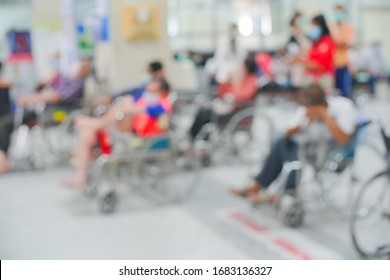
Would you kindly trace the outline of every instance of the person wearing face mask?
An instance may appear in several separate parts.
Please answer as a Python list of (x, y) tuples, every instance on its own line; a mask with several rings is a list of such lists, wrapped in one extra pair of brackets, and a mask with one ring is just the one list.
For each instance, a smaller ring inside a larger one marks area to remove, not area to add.
[[(166, 120), (167, 115), (171, 114), (172, 110), (172, 104), (169, 98), (170, 86), (165, 79), (159, 78), (151, 81), (147, 86), (143, 94), (139, 97), (125, 96), (120, 103), (113, 106), (101, 117), (96, 118), (84, 116), (80, 117), (76, 120), (76, 127), (80, 134), (80, 139), (77, 152), (73, 161), (76, 166), (76, 171), (74, 176), (69, 180), (62, 183), (66, 186), (81, 190), (85, 187), (87, 170), (92, 154), (93, 147), (97, 144), (97, 137), (98, 133), (106, 133), (106, 130), (117, 124), (119, 129), (126, 132), (131, 132), (138, 136), (145, 137), (151, 137), (161, 135), (167, 132), (168, 126)], [(118, 124), (118, 118), (122, 120)]]
[(110, 96), (106, 96), (97, 102), (96, 101), (96, 105), (104, 104), (105, 105), (111, 104), (113, 100), (119, 97), (123, 96), (130, 95), (138, 99), (143, 93), (145, 89), (150, 82), (155, 79), (165, 79), (165, 73), (163, 64), (159, 61), (153, 61), (149, 63), (149, 64), (144, 75), (142, 77), (141, 85), (136, 87), (123, 90)]
[(240, 33), (237, 24), (231, 24), (228, 33), (219, 38), (216, 50), (215, 49), (214, 57), (207, 61), (206, 66), (206, 70), (212, 77), (215, 82), (219, 84), (229, 83), (234, 76), (238, 74), (237, 71), (239, 71), (240, 67), (247, 56), (247, 51), (242, 45), (240, 38)]
[(306, 56), (299, 55), (290, 60), (290, 64), (300, 64), (304, 66), (305, 70), (305, 79), (302, 84), (304, 86), (308, 86), (314, 84), (318, 84), (327, 91), (329, 91), (333, 88), (334, 74), (334, 64), (333, 60), (335, 48), (335, 45), (330, 35), (330, 31), (323, 15), (318, 15), (313, 18), (307, 34), (308, 38), (312, 41), (312, 45)]
[[(78, 68), (73, 77), (69, 79), (61, 79), (59, 83), (45, 88), (44, 92), (36, 92), (31, 95), (18, 98), (17, 103), (20, 106), (26, 109), (23, 118), (23, 124), (35, 123), (38, 117), (35, 112), (35, 108), (39, 103), (52, 104), (57, 104), (62, 103), (71, 104), (77, 101), (82, 96), (84, 89), (84, 82), (90, 71), (90, 64), (88, 59), (82, 59)], [(9, 160), (7, 156), (8, 149), (10, 145), (10, 140), (12, 132), (14, 128), (14, 114), (9, 114), (0, 118), (0, 174), (9, 172), (11, 168), (9, 164)]]
[[(294, 57), (298, 55), (305, 56), (310, 47), (310, 42), (305, 34), (305, 20), (301, 12), (296, 12), (292, 18), (290, 22), (291, 31), (291, 35), (286, 47), (288, 57)], [(304, 73), (304, 66), (296, 64), (291, 67), (291, 83), (293, 87), (298, 88), (302, 85), (302, 81)]]
[(353, 40), (354, 34), (354, 30), (352, 26), (348, 23), (346, 19), (347, 17), (345, 8), (341, 5), (336, 5), (334, 8), (334, 16), (335, 24), (331, 27), (332, 33), (332, 37), (336, 45), (334, 57), (334, 63), (336, 68), (335, 77), (335, 87), (340, 90), (342, 96), (346, 97), (350, 97), (352, 89), (352, 76), (350, 72), (349, 65), (349, 57), (348, 53)]

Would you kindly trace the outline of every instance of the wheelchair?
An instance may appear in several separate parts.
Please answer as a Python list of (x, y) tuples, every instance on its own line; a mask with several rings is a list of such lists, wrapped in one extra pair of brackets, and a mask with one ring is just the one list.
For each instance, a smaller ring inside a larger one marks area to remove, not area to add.
[[(90, 115), (93, 111), (90, 106), (85, 106), (88, 90), (84, 91), (83, 96), (71, 103), (47, 104), (37, 104), (33, 113), (36, 115), (36, 120), (25, 124), (23, 122), (23, 118), (25, 111), (22, 107), (16, 106), (14, 121), (14, 132), (11, 138), (10, 156), (11, 164), (16, 170), (28, 170), (32, 169), (40, 170), (57, 163), (66, 162), (70, 159), (73, 150), (77, 143), (77, 137), (73, 125), (76, 118), (81, 115)], [(89, 81), (95, 85), (100, 86), (99, 82), (93, 77), (88, 77), (86, 81)], [(94, 94), (102, 92), (94, 90)]]
[[(195, 147), (203, 154), (202, 161), (204, 166), (210, 165), (213, 159), (223, 158), (227, 155), (239, 159), (240, 162), (249, 165), (253, 165), (263, 161), (268, 153), (271, 146), (272, 138), (274, 134), (274, 126), (270, 116), (256, 106), (256, 100), (245, 102), (232, 102), (231, 106), (234, 108), (230, 113), (222, 114), (212, 113), (212, 121), (204, 126), (195, 139)], [(213, 103), (221, 102), (217, 98)]]
[[(372, 121), (362, 121), (358, 126), (355, 132), (347, 144), (340, 146), (334, 144), (326, 141), (299, 143), (298, 154), (298, 160), (293, 162), (289, 162), (285, 164), (281, 174), (274, 184), (267, 190), (268, 194), (275, 195), (277, 199), (274, 204), (282, 221), (286, 226), (294, 228), (300, 227), (304, 223), (304, 219), (306, 214), (305, 205), (314, 201), (321, 202), (325, 207), (326, 211), (334, 214), (341, 219), (347, 220), (350, 214), (353, 200), (356, 195), (359, 185), (365, 180), (358, 175), (355, 162), (360, 153), (367, 152), (374, 152), (375, 156), (379, 152), (372, 144), (361, 141), (361, 134)], [(295, 190), (290, 192), (285, 190), (285, 188), (288, 178), (292, 172), (296, 172), (296, 186)]]
[(50, 105), (40, 104), (34, 112), (38, 120), (23, 124), (24, 108), (17, 108), (16, 111), (14, 124), (15, 130), (12, 135), (11, 140), (11, 145), (9, 153), (12, 166), (16, 169), (23, 170), (38, 169), (43, 169), (55, 162), (66, 161), (69, 157), (74, 146), (76, 137), (73, 128), (73, 121), (78, 115), (86, 113), (79, 104), (66, 104)]
[(196, 151), (191, 145), (186, 133), (181, 133), (174, 125), (170, 117), (168, 132), (162, 135), (151, 137), (141, 137), (128, 133), (122, 133), (114, 131), (101, 135), (99, 140), (101, 151), (105, 151), (98, 157), (90, 170), (85, 195), (92, 197), (97, 197), (99, 210), (105, 214), (113, 213), (118, 205), (120, 193), (124, 186), (129, 186), (133, 193), (141, 194), (159, 203), (179, 203), (188, 198), (194, 190), (200, 178), (200, 164), (199, 157)]
[(349, 222), (349, 228), (353, 244), (357, 252), (364, 258), (386, 258), (390, 259), (390, 137), (387, 135), (381, 125), (380, 129), (386, 152), (382, 155), (386, 162), (384, 169), (370, 177), (361, 188), (353, 204)]

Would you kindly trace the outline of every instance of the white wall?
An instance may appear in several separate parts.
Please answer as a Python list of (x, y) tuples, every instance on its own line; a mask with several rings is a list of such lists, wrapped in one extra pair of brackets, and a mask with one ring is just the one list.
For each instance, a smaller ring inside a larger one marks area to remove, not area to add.
[(31, 25), (32, 18), (31, 14), (31, 10), (29, 5), (12, 5), (8, 4), (6, 5), (0, 5), (0, 60), (2, 60), (6, 57), (7, 53), (7, 46), (5, 38), (6, 32), (11, 28), (15, 28), (20, 29), (29, 28)]
[[(140, 79), (145, 71), (148, 63), (152, 60), (159, 60), (163, 62), (168, 70), (167, 73), (170, 73), (169, 69), (173, 62), (171, 55), (170, 44), (166, 29), (167, 23), (167, 2), (159, 0), (117, 0), (111, 1), (110, 16), (111, 34), (110, 42), (98, 47), (97, 51), (97, 55), (102, 57), (98, 58), (101, 61), (98, 71), (108, 75), (110, 89), (116, 90), (140, 84)], [(122, 33), (122, 10), (124, 6), (134, 4), (146, 4), (153, 4), (159, 7), (161, 19), (161, 37), (157, 40), (128, 41), (123, 38)]]

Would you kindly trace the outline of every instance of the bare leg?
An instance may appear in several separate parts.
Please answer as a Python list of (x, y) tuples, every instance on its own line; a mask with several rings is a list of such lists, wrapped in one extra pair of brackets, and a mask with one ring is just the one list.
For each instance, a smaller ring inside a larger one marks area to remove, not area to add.
[(2, 174), (10, 172), (11, 168), (9, 162), (9, 160), (7, 156), (4, 152), (0, 151), (0, 174)]
[(75, 162), (76, 162), (76, 172), (74, 177), (64, 182), (65, 185), (68, 186), (80, 189), (84, 188), (86, 183), (86, 179), (88, 167), (90, 161), (92, 148), (96, 144), (96, 140), (95, 136), (96, 132), (92, 129), (85, 129), (80, 132), (80, 144), (79, 148)]
[(88, 117), (84, 116), (77, 119), (76, 122), (76, 127), (82, 130), (86, 128), (92, 128), (96, 131), (109, 127), (113, 125), (117, 122), (117, 114), (131, 114), (133, 111), (133, 102), (131, 98), (126, 98), (119, 104), (114, 106), (107, 111), (103, 116), (98, 118)]

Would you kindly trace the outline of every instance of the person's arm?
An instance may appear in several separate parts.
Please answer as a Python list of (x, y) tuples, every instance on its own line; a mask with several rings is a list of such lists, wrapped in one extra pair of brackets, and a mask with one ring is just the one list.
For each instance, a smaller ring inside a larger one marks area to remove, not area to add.
[(289, 127), (285, 133), (286, 137), (291, 137), (299, 133), (306, 127), (308, 122), (308, 118), (307, 113), (308, 115), (308, 110), (304, 107), (299, 107), (296, 112), (294, 116), (291, 118), (290, 122)]
[(327, 127), (338, 144), (343, 145), (347, 143), (349, 141), (350, 135), (344, 132), (337, 123), (329, 114), (325, 106), (316, 106), (315, 110), (317, 111), (319, 117), (324, 123)]
[(80, 79), (76, 80), (74, 80), (69, 82), (61, 88), (56, 92), (52, 94), (52, 99), (48, 98), (50, 103), (55, 103), (60, 101), (67, 102), (73, 102), (83, 94), (84, 86), (84, 80)]
[(297, 126), (291, 128), (287, 130), (285, 134), (287, 137), (291, 137), (297, 134), (301, 131), (301, 126), (297, 125)]
[(312, 60), (306, 60), (304, 63), (304, 67), (308, 70), (321, 72), (325, 70), (324, 66), (317, 62)]
[(6, 88), (10, 87), (10, 84), (6, 82), (0, 80), (0, 88)]
[(57, 93), (44, 94), (38, 93), (34, 93), (34, 94), (30, 96), (20, 97), (17, 101), (19, 105), (24, 107), (27, 106), (34, 105), (38, 103), (51, 103), (49, 104), (57, 103), (62, 100), (61, 99), (61, 95)]
[(351, 44), (354, 34), (353, 28), (347, 24), (344, 24), (342, 27), (338, 28), (337, 27), (333, 28), (332, 33), (332, 38), (336, 45), (341, 48), (348, 48)]

